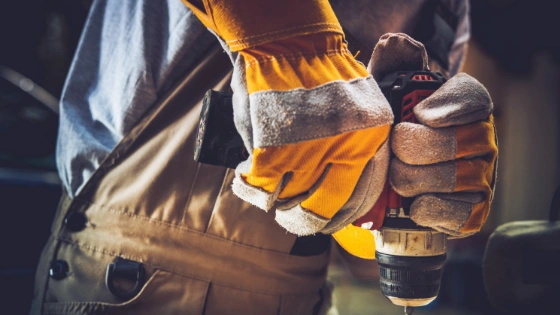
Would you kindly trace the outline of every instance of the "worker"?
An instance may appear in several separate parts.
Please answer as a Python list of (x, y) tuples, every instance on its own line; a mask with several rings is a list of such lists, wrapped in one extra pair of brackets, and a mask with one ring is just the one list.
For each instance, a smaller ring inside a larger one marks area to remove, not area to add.
[[(460, 238), (478, 231), (486, 218), (492, 196), (497, 149), (488, 93), (475, 78), (458, 73), (469, 37), (468, 8), (466, 1), (305, 1), (219, 0), (100, 1), (93, 1), (62, 95), (57, 161), (65, 192), (62, 198), (38, 267), (32, 313), (237, 314), (324, 314), (330, 306), (331, 289), (326, 280), (331, 234), (341, 231), (366, 212), (377, 199), (387, 176), (399, 194), (417, 197), (411, 211), (416, 222)], [(218, 61), (227, 53), (233, 65), (232, 83), (235, 124), (250, 156), (233, 171), (193, 162), (192, 155), (201, 97), (206, 90), (223, 88), (228, 79), (227, 68)], [(376, 82), (382, 74), (411, 66), (438, 68), (452, 78), (415, 113), (422, 124), (401, 124), (392, 129), (393, 115)], [(362, 47), (362, 58), (378, 43), (367, 69), (349, 50), (344, 32)], [(427, 53), (414, 36), (436, 39)], [(425, 22), (439, 27), (415, 34)], [(397, 156), (390, 161), (390, 150)]]

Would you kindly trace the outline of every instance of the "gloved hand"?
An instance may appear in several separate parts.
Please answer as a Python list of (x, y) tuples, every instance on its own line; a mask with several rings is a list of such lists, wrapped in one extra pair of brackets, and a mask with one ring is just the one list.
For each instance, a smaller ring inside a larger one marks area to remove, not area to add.
[(379, 195), (385, 180), (388, 164), (388, 136), (393, 117), (390, 107), (373, 79), (362, 64), (356, 62), (346, 47), (342, 30), (327, 0), (245, 0), (231, 1), (203, 0), (204, 8), (187, 3), (204, 24), (215, 32), (233, 54), (234, 70), (232, 81), (235, 124), (249, 153), (249, 158), (238, 166), (232, 189), (239, 197), (265, 210), (276, 208), (276, 221), (290, 232), (300, 235), (307, 235), (319, 232), (331, 233), (343, 227), (369, 210)]
[[(461, 73), (451, 78), (430, 96), (415, 106), (413, 112), (419, 123), (402, 122), (395, 126), (391, 138), (391, 147), (395, 157), (391, 159), (389, 176), (390, 182), (395, 191), (404, 197), (415, 197), (411, 207), (410, 218), (420, 225), (429, 227), (456, 237), (462, 237), (478, 232), (487, 218), (493, 194), (498, 149), (492, 113), (493, 105), (489, 94), (482, 84), (467, 74)], [(390, 72), (402, 70), (420, 70), (409, 68), (414, 64), (420, 64), (427, 69), (427, 54), (422, 44), (403, 34), (385, 34), (375, 48), (372, 60), (368, 66), (377, 81)]]

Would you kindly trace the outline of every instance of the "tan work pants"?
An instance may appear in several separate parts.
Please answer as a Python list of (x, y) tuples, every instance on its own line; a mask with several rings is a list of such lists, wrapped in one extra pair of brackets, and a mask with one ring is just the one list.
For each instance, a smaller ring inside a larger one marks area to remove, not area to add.
[[(254, 314), (322, 314), (330, 302), (330, 293), (325, 284), (329, 250), (318, 254), (304, 256), (291, 254), (297, 241), (295, 236), (287, 233), (275, 223), (273, 214), (255, 208), (235, 197), (230, 188), (233, 172), (224, 168), (199, 164), (193, 161), (193, 146), (200, 110), (200, 100), (206, 89), (216, 86), (218, 79), (225, 77), (229, 62), (223, 52), (216, 48), (180, 85), (173, 93), (147, 114), (119, 144), (94, 174), (79, 195), (72, 199), (63, 196), (53, 224), (51, 237), (43, 251), (36, 278), (35, 295), (31, 313), (36, 314)], [(106, 279), (109, 267), (119, 257), (141, 267), (146, 274), (143, 282), (126, 275)], [(140, 291), (127, 298), (115, 296), (106, 286), (112, 281), (121, 292), (128, 292), (136, 284)]]

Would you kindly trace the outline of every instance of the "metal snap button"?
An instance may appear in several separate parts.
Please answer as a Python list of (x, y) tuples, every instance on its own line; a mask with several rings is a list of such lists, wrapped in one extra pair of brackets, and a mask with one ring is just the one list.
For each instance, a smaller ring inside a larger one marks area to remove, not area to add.
[(87, 221), (87, 217), (83, 213), (79, 212), (71, 212), (66, 215), (66, 216), (64, 220), (64, 223), (67, 229), (71, 231), (76, 232), (83, 230), (86, 226)]
[(51, 278), (58, 280), (65, 278), (68, 274), (69, 268), (69, 266), (67, 262), (63, 260), (57, 260), (53, 261), (49, 270), (49, 274)]

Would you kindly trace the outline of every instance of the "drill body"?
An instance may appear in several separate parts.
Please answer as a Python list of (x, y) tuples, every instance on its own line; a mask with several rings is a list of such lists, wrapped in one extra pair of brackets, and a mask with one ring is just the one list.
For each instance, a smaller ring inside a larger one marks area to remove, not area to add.
[[(440, 288), (442, 269), (446, 259), (447, 243), (447, 235), (432, 229), (416, 225), (409, 217), (411, 198), (400, 197), (386, 182), (385, 188), (371, 212), (376, 213), (377, 217), (382, 216), (383, 223), (382, 227), (374, 231), (376, 247), (376, 256), (380, 269), (380, 284), (382, 292), (394, 305), (405, 306), (405, 313), (412, 313), (412, 307), (423, 306), (428, 304), (436, 298)], [(395, 116), (395, 124), (401, 122), (417, 122), (412, 109), (425, 98), (429, 96), (445, 82), (445, 78), (440, 74), (427, 71), (400, 71), (388, 75), (378, 84), (391, 105)], [(357, 221), (357, 225), (362, 225), (368, 220), (367, 216)]]

